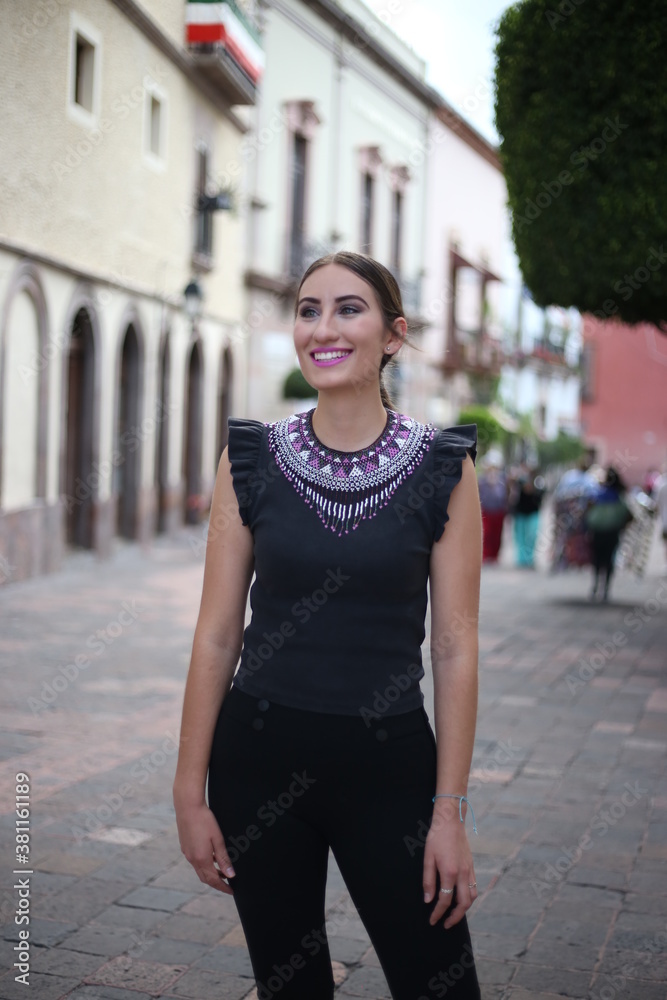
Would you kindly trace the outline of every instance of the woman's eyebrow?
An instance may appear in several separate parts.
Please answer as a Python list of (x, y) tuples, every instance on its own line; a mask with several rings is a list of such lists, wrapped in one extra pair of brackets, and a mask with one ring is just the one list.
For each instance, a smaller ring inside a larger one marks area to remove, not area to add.
[[(354, 299), (358, 300), (368, 307), (368, 303), (360, 296), (355, 294), (348, 294), (336, 298), (334, 303), (339, 303), (347, 300)], [(304, 297), (298, 303), (299, 307), (303, 303), (309, 303), (320, 304), (321, 300), (314, 297)]]

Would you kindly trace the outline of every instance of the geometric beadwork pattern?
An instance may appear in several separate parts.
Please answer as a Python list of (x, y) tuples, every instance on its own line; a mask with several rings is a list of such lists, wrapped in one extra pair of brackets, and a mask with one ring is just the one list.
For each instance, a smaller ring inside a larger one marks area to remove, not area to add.
[(421, 462), (435, 433), (435, 427), (388, 409), (385, 429), (377, 440), (367, 447), (355, 452), (343, 452), (328, 448), (315, 435), (312, 423), (314, 408), (304, 413), (295, 414), (267, 425), (269, 447), (279, 467), (308, 506), (314, 508), (325, 526), (340, 535), (355, 529), (363, 519), (372, 518), (388, 503), (396, 489)]

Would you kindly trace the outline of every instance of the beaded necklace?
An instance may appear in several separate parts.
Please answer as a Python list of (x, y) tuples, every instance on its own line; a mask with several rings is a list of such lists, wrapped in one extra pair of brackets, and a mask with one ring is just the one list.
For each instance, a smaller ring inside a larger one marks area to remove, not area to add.
[(397, 488), (421, 462), (435, 433), (435, 426), (424, 424), (387, 408), (387, 423), (381, 435), (369, 447), (353, 452), (342, 452), (327, 447), (316, 437), (312, 423), (314, 408), (304, 413), (298, 413), (268, 425), (268, 444), (278, 466), (308, 506), (315, 509), (324, 525), (340, 536), (356, 529), (362, 520), (374, 517), (389, 501)]

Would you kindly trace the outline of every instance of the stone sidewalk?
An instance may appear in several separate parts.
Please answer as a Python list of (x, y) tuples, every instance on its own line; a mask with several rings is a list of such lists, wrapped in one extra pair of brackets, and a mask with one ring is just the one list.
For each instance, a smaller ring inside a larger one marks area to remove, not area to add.
[[(180, 853), (171, 799), (182, 694), (201, 591), (204, 530), (192, 527), (145, 550), (119, 542), (112, 560), (100, 563), (89, 552), (70, 557), (62, 573), (6, 587), (0, 593), (2, 688), (0, 757), (3, 939), (0, 943), (0, 1000), (32, 995), (40, 1000), (157, 1000), (238, 1000), (255, 997), (248, 956), (232, 900), (202, 885)], [(480, 836), (471, 835), (480, 895), (469, 916), (485, 1000), (552, 1000), (555, 996), (601, 1000), (664, 1000), (667, 996), (667, 796), (664, 779), (667, 750), (667, 579), (656, 574), (657, 558), (644, 582), (619, 576), (610, 605), (591, 605), (586, 599), (589, 583), (586, 571), (558, 577), (502, 565), (483, 570), (480, 713), (470, 791)], [(389, 998), (386, 981), (334, 863), (328, 882), (328, 929), (340, 997)], [(15, 775), (30, 777), (31, 816), (29, 865), (15, 877)], [(20, 929), (29, 926), (29, 990), (15, 979)], [(30, 924), (15, 924), (14, 913), (30, 904)], [(427, 710), (432, 719), (432, 688), (424, 683)], [(428, 997), (447, 996), (446, 979)], [(21, 878), (31, 894), (13, 887)]]

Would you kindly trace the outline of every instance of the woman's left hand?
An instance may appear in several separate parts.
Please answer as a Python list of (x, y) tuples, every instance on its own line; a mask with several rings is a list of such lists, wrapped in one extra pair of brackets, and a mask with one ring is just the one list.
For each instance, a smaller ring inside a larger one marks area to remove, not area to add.
[[(455, 815), (449, 808), (435, 808), (426, 841), (425, 850), (423, 885), (425, 902), (431, 902), (437, 893), (437, 902), (429, 918), (429, 923), (434, 925), (442, 918), (454, 899), (456, 904), (443, 923), (446, 930), (460, 921), (477, 897), (477, 891), (473, 860), (464, 824), (460, 820), (457, 807)], [(443, 893), (441, 889), (454, 889), (453, 893)]]

